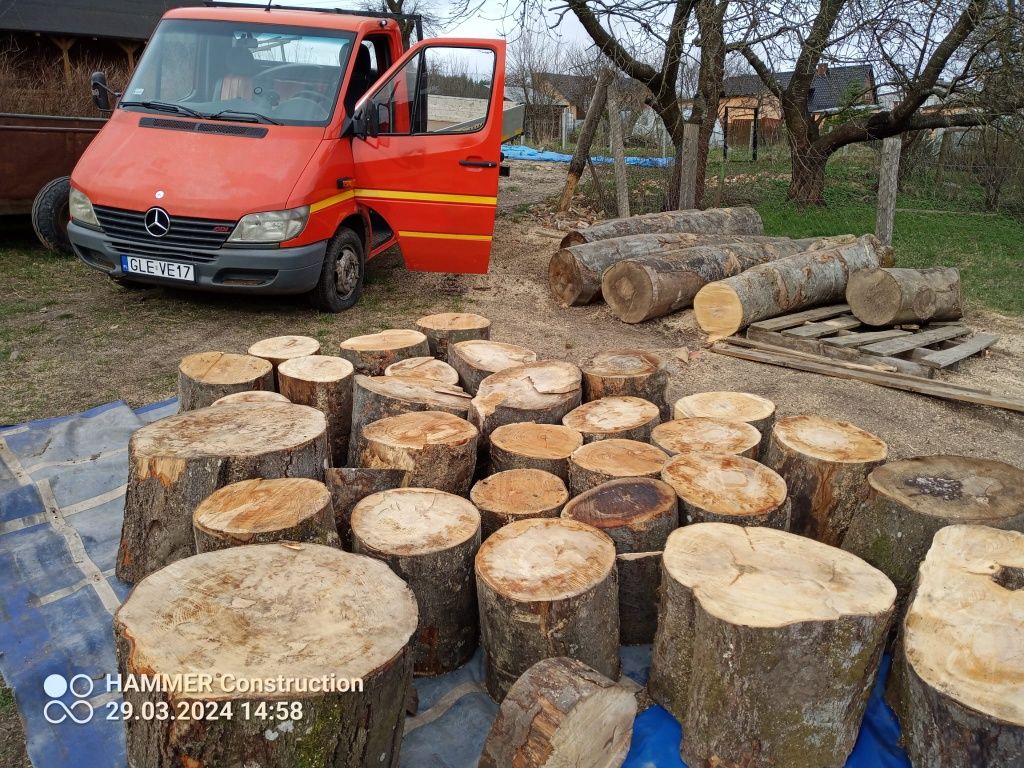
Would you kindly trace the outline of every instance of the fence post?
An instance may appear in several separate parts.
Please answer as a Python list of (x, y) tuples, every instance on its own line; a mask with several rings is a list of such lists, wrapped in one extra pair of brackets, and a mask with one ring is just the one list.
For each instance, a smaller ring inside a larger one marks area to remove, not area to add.
[(680, 178), (679, 210), (691, 209), (695, 207), (695, 196), (699, 134), (699, 125), (692, 123), (686, 123), (683, 128), (682, 163)]
[(897, 135), (883, 140), (880, 158), (878, 204), (876, 223), (876, 237), (885, 245), (892, 245), (893, 230), (897, 192), (901, 143), (901, 137)]
[(609, 124), (609, 139), (613, 156), (617, 206), (617, 214), (620, 218), (630, 216), (629, 187), (625, 160), (624, 141), (621, 114), (619, 107), (618, 92), (618, 86), (614, 81), (608, 85), (607, 94), (607, 108)]

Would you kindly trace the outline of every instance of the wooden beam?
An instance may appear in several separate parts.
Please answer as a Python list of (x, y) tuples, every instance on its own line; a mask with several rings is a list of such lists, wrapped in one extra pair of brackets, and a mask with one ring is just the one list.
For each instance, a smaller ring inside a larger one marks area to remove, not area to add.
[(946, 349), (936, 351), (921, 358), (920, 362), (927, 366), (937, 368), (944, 368), (959, 361), (983, 351), (997, 342), (1000, 337), (992, 334), (979, 333), (959, 344)]
[(907, 335), (910, 335), (909, 331), (897, 329), (890, 329), (890, 330), (866, 332), (860, 333), (852, 333), (821, 339), (824, 343), (836, 346), (850, 348)]
[(946, 340), (963, 336), (971, 332), (967, 326), (947, 326), (920, 332), (867, 345), (860, 348), (864, 352), (886, 356), (890, 356), (900, 354), (922, 346), (926, 346)]
[(814, 323), (808, 323), (804, 325), (781, 331), (785, 335), (806, 338), (818, 338), (836, 333), (838, 331), (856, 328), (861, 325), (860, 321), (851, 315)]
[(824, 307), (820, 307), (753, 323), (750, 326), (769, 331), (779, 331), (801, 325), (807, 322), (812, 322), (827, 319), (848, 313), (851, 309), (846, 303)]

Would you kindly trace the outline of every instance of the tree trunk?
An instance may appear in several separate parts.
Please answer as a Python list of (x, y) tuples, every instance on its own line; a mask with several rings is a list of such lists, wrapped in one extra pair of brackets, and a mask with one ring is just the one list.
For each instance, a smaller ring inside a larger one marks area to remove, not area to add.
[(787, 199), (800, 205), (811, 206), (820, 206), (825, 205), (824, 193), (825, 189), (825, 167), (833, 151), (824, 152), (808, 144), (795, 142), (790, 139), (791, 168), (791, 180), (787, 192)]
[(603, 67), (599, 71), (594, 93), (577, 140), (577, 144), (569, 164), (566, 182), (561, 195), (557, 210), (561, 213), (569, 209), (576, 186), (585, 169), (594, 135), (598, 127), (605, 108), (607, 89), (614, 76), (611, 68)]
[(798, 536), (766, 528), (704, 523), (682, 527), (670, 536), (664, 552), (659, 613), (648, 688), (651, 696), (681, 722), (684, 735), (680, 755), (688, 765), (741, 765), (746, 767), (791, 766), (841, 768), (852, 751), (881, 657), (893, 609), (895, 589), (883, 574), (847, 553)]
[(759, 456), (764, 456), (775, 420), (776, 408), (773, 402), (763, 397), (748, 393), (727, 391), (697, 393), (681, 398), (675, 402), (672, 416), (676, 419), (699, 417), (723, 419), (746, 422), (755, 427), (763, 435), (757, 452)]
[(179, 412), (185, 412), (207, 407), (226, 395), (249, 390), (274, 390), (273, 365), (267, 361), (253, 356), (218, 352), (204, 352), (187, 356), (179, 363), (178, 390)]
[(402, 470), (384, 469), (346, 468), (329, 468), (326, 472), (326, 483), (331, 492), (337, 530), (344, 548), (348, 550), (352, 549), (351, 518), (351, 511), (357, 503), (368, 496), (387, 490), (402, 487), (407, 478), (407, 473)]
[(923, 324), (933, 320), (940, 321), (954, 320), (962, 317), (960, 271), (955, 268), (938, 267), (929, 269), (868, 269), (851, 273), (846, 292), (846, 300), (856, 318), (867, 325), (884, 326), (903, 324)]
[(674, 232), (715, 235), (763, 235), (764, 230), (762, 221), (758, 213), (751, 207), (735, 207), (697, 210), (671, 211), (607, 220), (582, 229), (570, 231), (561, 241), (560, 248), (607, 239), (641, 234)]
[(386, 368), (393, 363), (406, 358), (431, 355), (426, 335), (420, 332), (406, 329), (389, 329), (374, 334), (352, 337), (341, 342), (340, 355), (352, 363), (357, 373), (369, 376), (383, 376)]
[(570, 655), (615, 681), (619, 674), (618, 590), (615, 565), (615, 549), (609, 537), (589, 526), (561, 518), (523, 520), (504, 527), (481, 544), (475, 567), (487, 691), (499, 703), (516, 680), (535, 663), (545, 658)]
[(537, 361), (537, 356), (534, 351), (518, 345), (481, 340), (471, 340), (454, 344), (449, 349), (449, 362), (458, 374), (460, 383), (464, 390), (472, 395), (476, 394), (483, 379), (495, 372)]
[(693, 452), (704, 452), (740, 456), (757, 460), (762, 436), (754, 426), (744, 422), (725, 419), (705, 417), (690, 417), (681, 419), (675, 419), (659, 425), (652, 431), (650, 441), (671, 456)]
[(477, 647), (478, 624), (474, 575), (474, 559), (480, 545), (480, 515), (471, 503), (461, 497), (435, 490), (420, 488), (405, 488), (382, 492), (357, 503), (352, 513), (353, 552), (383, 560), (412, 590), (416, 597), (419, 617), (414, 646), (414, 674), (432, 676), (452, 671), (468, 661)]
[[(138, 716), (125, 718), (128, 765), (149, 768), (178, 768), (198, 766), (243, 766), (256, 759), (263, 768), (291, 768), (299, 764), (345, 768), (398, 765), (405, 694), (411, 683), (412, 658), (409, 643), (416, 626), (416, 602), (410, 589), (382, 563), (316, 544), (293, 545), (265, 544), (209, 552), (173, 564), (141, 581), (114, 615), (113, 626), (118, 670), (123, 680), (164, 679), (165, 692), (125, 688), (124, 700)], [(267, 692), (267, 685), (288, 686), (288, 691)], [(145, 717), (148, 711), (167, 712), (167, 717)], [(352, 678), (362, 682), (346, 690)], [(196, 671), (211, 677), (205, 682)]]
[(523, 519), (558, 517), (569, 497), (565, 484), (561, 478), (542, 470), (525, 468), (501, 471), (484, 478), (473, 485), (469, 498), (480, 512), (482, 520), (482, 535), (485, 540), (501, 527)]
[(655, 353), (634, 349), (613, 349), (600, 352), (586, 360), (581, 367), (584, 402), (590, 402), (606, 397), (629, 396), (643, 399), (656, 405), (663, 420), (671, 417), (665, 394), (668, 380), (668, 372), (661, 357)]
[(651, 431), (660, 421), (660, 412), (658, 407), (650, 402), (641, 398), (629, 396), (612, 396), (584, 403), (567, 414), (562, 418), (563, 424), (581, 433), (586, 443), (613, 438), (630, 439), (645, 442), (650, 439)]
[(388, 366), (384, 371), (384, 375), (404, 378), (427, 379), (449, 387), (459, 387), (459, 374), (451, 365), (433, 357), (426, 356), (409, 358), (399, 361)]
[(277, 376), (281, 391), (291, 402), (312, 407), (322, 412), (327, 418), (329, 447), (332, 467), (346, 464), (351, 426), (353, 395), (353, 365), (348, 361), (339, 357), (312, 355), (284, 361), (277, 367)]
[(150, 573), (196, 552), (192, 522), (193, 514), (199, 504), (217, 489), (235, 482), (253, 478), (302, 477), (323, 480), (327, 457), (327, 425), (323, 414), (305, 406), (273, 403), (225, 405), (178, 414), (141, 427), (130, 438), (128, 457), (129, 467), (123, 524), (115, 574), (123, 581), (134, 584)]
[(638, 477), (657, 478), (669, 457), (660, 448), (634, 440), (609, 439), (583, 445), (569, 457), (569, 488), (571, 496), (577, 496), (585, 491), (617, 478)]
[(680, 502), (680, 520), (685, 524), (708, 522), (727, 523), (745, 527), (760, 526), (789, 531), (790, 504), (785, 481), (773, 471), (751, 459), (719, 453), (694, 452), (680, 454), (668, 462), (662, 472), (662, 478), (677, 492)]
[(210, 406), (245, 403), (249, 404), (272, 403), (290, 403), (291, 401), (286, 397), (276, 392), (264, 390), (252, 390), (239, 392), (224, 396), (213, 402)]
[(492, 472), (497, 473), (513, 469), (537, 469), (553, 474), (564, 481), (568, 479), (568, 456), (583, 444), (582, 434), (561, 424), (538, 424), (531, 422), (522, 422), (499, 427), (490, 434), (490, 459)]
[(277, 388), (277, 368), (282, 362), (293, 358), (320, 354), (320, 344), (316, 339), (305, 336), (288, 335), (265, 339), (251, 345), (248, 350), (249, 355), (267, 360), (274, 366), (274, 372), (275, 388)]
[(569, 363), (557, 361), (539, 361), (511, 368), (492, 374), (483, 380), (471, 404), (471, 415), (485, 439), (499, 426), (521, 422), (558, 424), (567, 413), (581, 404), (581, 373), (577, 367)]
[(421, 317), (416, 322), (416, 328), (427, 337), (430, 354), (441, 361), (447, 361), (450, 345), (460, 341), (475, 339), (489, 339), (491, 324), (489, 319), (478, 314), (445, 312)]

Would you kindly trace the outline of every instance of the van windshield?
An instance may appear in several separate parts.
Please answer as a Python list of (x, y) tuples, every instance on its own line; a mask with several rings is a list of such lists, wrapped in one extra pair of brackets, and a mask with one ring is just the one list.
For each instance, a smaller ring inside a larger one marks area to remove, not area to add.
[(354, 38), (353, 33), (330, 30), (218, 21), (170, 19), (160, 23), (122, 97), (120, 106), (126, 109), (179, 114), (218, 119), (298, 125), (325, 125), (332, 115)]

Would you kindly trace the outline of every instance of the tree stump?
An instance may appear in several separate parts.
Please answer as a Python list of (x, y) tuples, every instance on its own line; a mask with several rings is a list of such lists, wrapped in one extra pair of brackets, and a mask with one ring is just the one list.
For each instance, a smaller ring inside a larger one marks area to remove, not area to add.
[(759, 448), (759, 454), (763, 454), (766, 449), (775, 420), (776, 407), (772, 401), (760, 396), (743, 392), (718, 391), (697, 393), (681, 398), (675, 402), (672, 417), (676, 419), (698, 417), (724, 419), (749, 423), (761, 433), (762, 439)]
[(684, 523), (718, 522), (746, 526), (760, 526), (784, 530), (789, 528), (790, 504), (788, 500), (786, 483), (778, 474), (753, 460), (731, 455), (695, 452), (679, 454), (669, 461), (662, 472), (662, 479), (672, 487), (679, 498), (681, 517)]
[(574, 496), (616, 478), (637, 477), (658, 478), (669, 457), (665, 452), (654, 446), (633, 440), (612, 439), (585, 444), (570, 455), (568, 472), (570, 494)]
[(399, 469), (407, 473), (403, 485), (434, 489), (463, 496), (468, 495), (476, 464), (478, 429), (464, 419), (441, 411), (416, 411), (385, 418), (367, 425), (363, 430), (362, 446), (358, 458), (358, 466), (377, 469)]
[(428, 356), (408, 358), (389, 365), (384, 371), (384, 375), (397, 377), (423, 379), (434, 381), (449, 387), (457, 387), (459, 380), (458, 372), (448, 364), (440, 360)]
[(178, 382), (179, 411), (183, 412), (204, 408), (226, 395), (249, 390), (274, 390), (273, 366), (265, 360), (247, 355), (217, 352), (204, 352), (186, 356), (179, 365)]
[(278, 366), (277, 374), (281, 392), (293, 402), (315, 408), (325, 414), (327, 419), (331, 461), (332, 466), (343, 466), (347, 460), (349, 439), (351, 428), (353, 366), (346, 360), (339, 357), (312, 355), (284, 361)]
[(705, 452), (734, 455), (757, 459), (762, 438), (761, 433), (749, 423), (716, 418), (698, 417), (670, 420), (655, 427), (651, 434), (651, 442), (670, 455), (692, 452)]
[(566, 657), (542, 659), (528, 669), (510, 689), (499, 710), (485, 742), (479, 766), (485, 768), (580, 766), (607, 767), (620, 766), (628, 754), (637, 707), (635, 697), (626, 689), (579, 661)]
[(178, 414), (143, 426), (129, 440), (129, 470), (122, 531), (115, 575), (132, 584), (150, 573), (196, 551), (191, 517), (198, 505), (218, 488), (250, 478), (303, 477), (322, 480), (327, 460), (327, 424), (322, 412), (304, 406), (274, 403), (225, 405)]
[(581, 365), (584, 400), (588, 402), (611, 396), (630, 396), (642, 398), (658, 406), (663, 420), (671, 418), (665, 396), (668, 378), (668, 372), (661, 357), (653, 353), (634, 349), (616, 349), (599, 352)]
[(341, 467), (343, 468), (329, 468), (326, 472), (326, 483), (331, 493), (336, 525), (343, 547), (349, 550), (352, 548), (351, 513), (356, 503), (373, 494), (392, 489), (402, 487), (407, 479), (407, 473), (402, 470)]
[(275, 370), (275, 383), (277, 380), (276, 370), (282, 362), (295, 358), (319, 354), (321, 348), (319, 342), (315, 338), (304, 336), (287, 335), (260, 340), (249, 347), (247, 354), (264, 359), (271, 363)]
[(562, 420), (563, 424), (581, 433), (586, 443), (612, 438), (631, 439), (643, 442), (650, 439), (651, 431), (660, 421), (660, 412), (658, 407), (649, 401), (634, 396), (612, 396), (586, 402), (565, 415)]
[(523, 422), (558, 424), (567, 413), (581, 404), (580, 370), (570, 363), (555, 361), (539, 361), (507, 369), (491, 375), (483, 380), (471, 404), (471, 419), (476, 423), (485, 439), (497, 428), (504, 425)]
[(583, 438), (577, 431), (560, 424), (537, 424), (530, 421), (505, 425), (497, 428), (490, 434), (490, 456), (492, 472), (499, 472), (512, 469), (539, 469), (555, 475), (564, 481), (568, 479), (568, 456), (583, 444)]
[(923, 563), (902, 629), (900, 647), (894, 658), (887, 696), (900, 721), (903, 742), (913, 765), (934, 768), (1014, 768), (1024, 764), (1024, 698), (1020, 682), (1024, 677), (1024, 621), (1024, 534), (976, 525), (952, 525), (939, 530)]
[(972, 524), (1024, 532), (1024, 471), (1003, 462), (963, 456), (929, 456), (891, 462), (874, 469), (867, 477), (868, 490), (865, 503), (856, 511), (841, 546), (883, 571), (895, 584), (899, 593), (898, 606), (903, 607), (917, 577), (919, 566), (928, 552), (936, 532), (947, 525)]
[(469, 660), (477, 647), (478, 622), (474, 576), (474, 559), (480, 545), (480, 515), (469, 501), (445, 492), (423, 488), (403, 488), (377, 493), (358, 502), (352, 512), (351, 522), (354, 552), (382, 560), (409, 585), (416, 597), (419, 615), (414, 647), (414, 674), (435, 675), (454, 670)]
[(611, 537), (616, 547), (619, 587), (620, 643), (627, 645), (652, 643), (656, 626), (657, 592), (660, 579), (660, 554), (670, 533), (679, 526), (677, 495), (673, 488), (660, 480), (645, 478), (624, 478), (610, 481), (584, 492), (567, 503), (562, 511), (562, 518), (573, 519), (600, 529)]
[[(123, 697), (136, 713), (167, 708), (171, 718), (126, 718), (128, 765), (155, 768), (249, 765), (256, 755), (262, 768), (291, 768), (299, 764), (351, 768), (398, 765), (406, 693), (411, 683), (412, 661), (410, 642), (417, 624), (416, 602), (411, 590), (383, 563), (317, 544), (290, 545), (279, 543), (238, 547), (202, 554), (174, 563), (142, 580), (116, 612), (113, 624), (119, 672), (123, 676), (163, 676), (181, 683), (172, 693), (126, 690)], [(204, 691), (198, 675), (209, 675), (209, 688)], [(350, 679), (363, 683), (347, 690)]]
[(306, 478), (281, 478), (268, 480), (258, 479), (245, 480), (220, 488), (200, 503), (192, 516), (197, 552), (205, 552), (248, 544), (258, 544), (279, 541), (307, 542), (339, 547), (340, 543), (336, 527), (330, 492), (322, 482)]
[(574, 657), (615, 681), (619, 676), (617, 583), (614, 546), (607, 534), (575, 521), (557, 518), (521, 520), (499, 529), (480, 546), (475, 565), (487, 692), (500, 702), (516, 679), (540, 659), (562, 656)]
[(378, 333), (352, 337), (341, 342), (340, 355), (352, 363), (357, 373), (369, 376), (382, 376), (388, 366), (400, 360), (412, 357), (428, 356), (430, 352), (426, 336), (418, 331), (403, 329), (388, 329)]
[(927, 322), (956, 320), (962, 317), (960, 270), (949, 267), (937, 267), (929, 269), (878, 268), (861, 270), (851, 274), (846, 288), (846, 300), (856, 318), (867, 325), (884, 326), (903, 324), (922, 324)]
[(767, 528), (748, 528), (718, 523), (698, 523), (673, 532), (664, 551), (658, 623), (648, 687), (651, 696), (682, 723), (684, 737), (680, 754), (687, 765), (797, 766), (841, 768), (854, 745), (883, 650), (897, 592), (885, 575), (848, 553), (799, 536)]
[(245, 403), (249, 404), (260, 403), (290, 403), (291, 401), (286, 397), (277, 392), (262, 390), (254, 390), (252, 391), (245, 391), (227, 395), (213, 402), (210, 406)]
[(565, 484), (559, 477), (539, 469), (511, 469), (488, 476), (474, 484), (470, 493), (470, 499), (480, 512), (482, 520), (482, 535), (485, 540), (500, 528), (515, 521), (530, 518), (556, 518), (569, 498)]
[(416, 328), (427, 337), (430, 354), (441, 361), (448, 360), (450, 346), (461, 341), (483, 339), (489, 339), (491, 320), (478, 314), (449, 312), (425, 316), (416, 321)]
[(791, 503), (791, 531), (838, 547), (856, 511), (862, 503), (867, 493), (867, 475), (887, 458), (887, 444), (876, 436), (850, 423), (816, 416), (792, 416), (780, 420), (775, 424), (763, 463), (777, 472), (786, 482)]
[(483, 379), (494, 373), (536, 361), (538, 356), (530, 349), (517, 345), (485, 340), (471, 340), (454, 343), (449, 349), (448, 361), (457, 372), (462, 387), (471, 394), (476, 394)]

